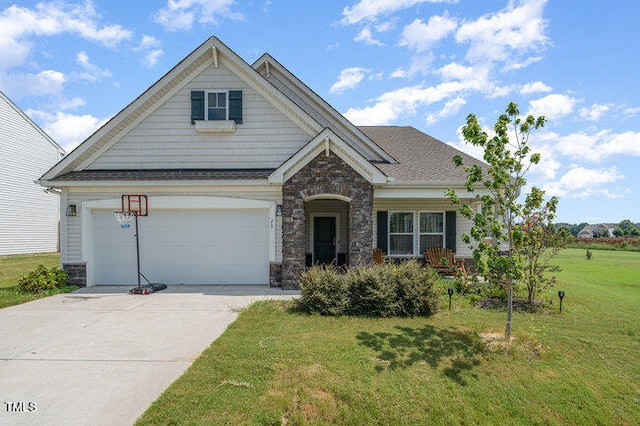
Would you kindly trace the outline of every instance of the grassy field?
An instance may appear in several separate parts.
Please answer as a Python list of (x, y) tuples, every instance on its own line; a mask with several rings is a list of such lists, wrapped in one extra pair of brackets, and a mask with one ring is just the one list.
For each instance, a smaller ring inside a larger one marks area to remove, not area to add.
[(562, 315), (557, 312), (557, 299), (551, 311), (535, 314), (514, 314), (514, 341), (508, 345), (500, 341), (491, 342), (487, 335), (504, 333), (505, 312), (475, 308), (464, 298), (455, 299), (451, 312), (443, 296), (443, 311), (430, 318), (395, 319), (339, 318), (303, 315), (291, 311), (285, 302), (259, 302), (241, 313), (237, 321), (197, 359), (191, 368), (162, 395), (139, 420), (137, 424), (426, 424), (574, 424), (635, 425), (640, 417), (640, 327), (637, 316), (640, 305), (640, 253), (595, 251), (591, 260), (585, 260), (584, 250), (565, 250), (557, 260), (564, 268), (554, 292), (566, 291)]
[[(0, 308), (19, 304), (47, 296), (60, 293), (61, 291), (43, 293), (35, 295), (25, 294), (20, 293), (17, 289), (18, 280), (22, 275), (35, 270), (38, 265), (42, 264), (48, 268), (60, 265), (59, 253), (42, 253), (42, 254), (8, 256), (0, 257)], [(70, 286), (62, 290), (65, 291), (71, 291), (78, 287)]]

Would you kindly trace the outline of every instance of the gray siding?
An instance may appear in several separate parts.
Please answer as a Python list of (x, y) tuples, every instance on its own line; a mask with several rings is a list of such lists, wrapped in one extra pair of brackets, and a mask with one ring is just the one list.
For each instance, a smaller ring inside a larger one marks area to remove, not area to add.
[(0, 255), (45, 252), (53, 252), (58, 250), (59, 195), (44, 193), (44, 188), (34, 181), (38, 179), (60, 159), (61, 152), (59, 148), (53, 145), (30, 120), (9, 101), (4, 96), (0, 96)]
[[(112, 146), (90, 165), (88, 169), (117, 169), (200, 168), (276, 168), (312, 138), (249, 85), (237, 76), (221, 60), (219, 68), (208, 67)], [(243, 90), (243, 123), (237, 125), (234, 133), (198, 133), (191, 123), (191, 90), (217, 90)]]

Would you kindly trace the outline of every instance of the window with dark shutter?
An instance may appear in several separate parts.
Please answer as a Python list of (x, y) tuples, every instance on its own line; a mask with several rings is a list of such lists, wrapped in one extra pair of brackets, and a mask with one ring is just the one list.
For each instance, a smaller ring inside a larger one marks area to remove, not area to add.
[(191, 123), (194, 124), (196, 120), (204, 120), (205, 114), (205, 91), (191, 91)]
[(235, 121), (236, 124), (242, 124), (242, 91), (229, 91), (228, 93), (229, 103), (228, 119)]
[(446, 226), (445, 247), (452, 250), (454, 252), (456, 252), (456, 232), (457, 234), (456, 227), (456, 211), (446, 211)]
[(381, 249), (384, 253), (388, 253), (388, 211), (377, 211), (377, 248)]

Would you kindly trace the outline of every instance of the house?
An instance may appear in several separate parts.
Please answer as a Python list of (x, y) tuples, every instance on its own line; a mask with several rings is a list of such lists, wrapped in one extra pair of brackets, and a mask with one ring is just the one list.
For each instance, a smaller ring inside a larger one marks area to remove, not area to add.
[(0, 92), (0, 255), (7, 255), (46, 252), (54, 252), (58, 250), (59, 196), (54, 192), (44, 190), (37, 182), (38, 178), (60, 160), (65, 151), (59, 146), (41, 129), (14, 103), (4, 93)]
[(594, 238), (595, 235), (602, 236), (603, 234), (608, 237), (614, 237), (613, 231), (615, 230), (616, 224), (604, 223), (603, 224), (589, 225), (585, 225), (582, 230), (579, 231), (577, 235), (578, 238)]
[(214, 36), (202, 44), (41, 178), (41, 184), (61, 188), (61, 211), (76, 214), (62, 217), (61, 263), (77, 283), (91, 285), (135, 283), (136, 276), (135, 228), (121, 229), (112, 214), (123, 208), (121, 195), (140, 194), (147, 196), (148, 216), (138, 218), (141, 272), (151, 281), (172, 284), (260, 284), (296, 288), (299, 273), (310, 263), (370, 264), (374, 247), (379, 247), (391, 258), (420, 257), (423, 250), (431, 246), (449, 247), (465, 258), (472, 255), (460, 237), (471, 225), (456, 214), (444, 192), (453, 187), (465, 198), (465, 172), (452, 166), (451, 157), (460, 153), (468, 163), (483, 164), (411, 127), (356, 127), (267, 53), (250, 65)]

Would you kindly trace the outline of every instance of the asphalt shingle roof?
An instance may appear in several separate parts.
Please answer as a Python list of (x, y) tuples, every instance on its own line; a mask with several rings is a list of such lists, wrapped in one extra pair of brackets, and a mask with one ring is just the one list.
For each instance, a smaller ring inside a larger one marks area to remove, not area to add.
[(55, 180), (64, 181), (89, 181), (120, 180), (131, 180), (135, 181), (156, 180), (232, 180), (239, 179), (243, 180), (266, 179), (275, 169), (148, 169), (146, 170), (87, 170), (70, 172), (57, 177)]
[(387, 164), (383, 163), (375, 164), (388, 176), (394, 178), (398, 181), (435, 182), (465, 182), (468, 174), (460, 167), (456, 167), (452, 162), (452, 158), (456, 155), (462, 155), (465, 165), (479, 164), (485, 170), (486, 164), (412, 127), (406, 126), (359, 126), (359, 129), (383, 149), (395, 158), (398, 164)]
[[(358, 128), (396, 160), (398, 164), (375, 163), (382, 172), (400, 182), (466, 182), (467, 175), (462, 168), (456, 168), (451, 159), (456, 155), (461, 155), (466, 165), (477, 164), (486, 169), (486, 164), (412, 127), (394, 126), (362, 126)], [(142, 170), (91, 170), (73, 171), (56, 177), (54, 181), (90, 181), (121, 180), (140, 181), (175, 180), (179, 181), (192, 180), (242, 180), (267, 179), (274, 169), (146, 169)]]

